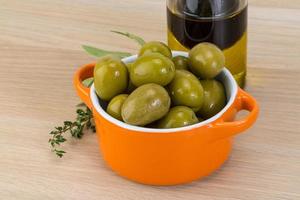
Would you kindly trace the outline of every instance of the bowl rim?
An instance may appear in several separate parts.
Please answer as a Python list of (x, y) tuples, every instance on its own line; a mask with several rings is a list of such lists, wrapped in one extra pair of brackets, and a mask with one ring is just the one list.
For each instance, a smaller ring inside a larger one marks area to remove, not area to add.
[[(141, 127), (133, 125), (127, 124), (124, 122), (118, 120), (109, 115), (101, 106), (99, 102), (99, 100), (95, 91), (94, 84), (91, 86), (90, 93), (90, 97), (92, 104), (95, 109), (103, 118), (112, 123), (120, 127), (131, 131), (151, 133), (171, 133), (178, 132), (187, 131), (201, 127), (209, 124), (215, 121), (221, 117), (231, 106), (233, 104), (238, 92), (238, 87), (232, 75), (229, 71), (229, 70), (225, 68), (224, 67), (222, 71), (229, 80), (229, 85), (231, 89), (231, 95), (225, 107), (218, 113), (212, 117), (208, 119), (198, 123), (191, 125), (183, 127), (162, 129), (152, 128)], [(137, 59), (138, 55), (133, 55), (122, 59), (123, 62), (126, 63), (132, 62)], [(180, 55), (183, 56), (188, 57), (188, 52), (180, 51), (172, 51), (172, 57)]]

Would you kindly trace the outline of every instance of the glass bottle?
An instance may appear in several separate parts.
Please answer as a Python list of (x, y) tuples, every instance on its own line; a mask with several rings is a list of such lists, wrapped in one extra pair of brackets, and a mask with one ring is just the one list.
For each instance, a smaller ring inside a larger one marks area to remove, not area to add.
[(171, 49), (176, 50), (183, 50), (187, 51), (197, 44), (203, 42), (210, 42), (216, 44), (224, 52), (226, 60), (226, 66), (231, 72), (240, 86), (244, 88), (246, 74), (247, 56), (247, 0), (167, 0), (167, 13), (168, 35), (168, 43)]

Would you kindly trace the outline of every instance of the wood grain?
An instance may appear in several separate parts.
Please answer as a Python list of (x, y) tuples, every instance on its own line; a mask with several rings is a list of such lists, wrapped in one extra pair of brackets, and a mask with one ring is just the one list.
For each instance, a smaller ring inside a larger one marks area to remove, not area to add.
[(120, 1), (102, 0), (53, 0), (49, 1), (35, 0), (18, 1), (14, 0), (0, 0), (0, 155), (0, 199), (115, 199), (146, 199), (184, 199), (229, 200), (278, 199), (295, 200), (300, 199), (300, 77), (300, 2), (296, 0), (274, 0), (262, 1), (254, 0), (249, 2), (249, 72), (247, 90), (259, 101), (261, 109), (260, 117), (254, 127), (236, 138), (231, 158), (220, 170), (206, 179), (182, 186), (170, 187), (156, 187), (140, 185), (121, 178), (108, 169), (99, 154), (95, 135), (88, 132), (80, 142), (70, 139), (64, 147), (68, 154), (62, 159), (57, 159), (50, 151), (47, 143), (49, 131), (64, 120), (74, 118), (74, 107), (79, 101), (72, 87), (72, 75), (78, 66), (95, 60), (82, 51), (80, 44), (90, 44), (106, 49), (136, 52), (137, 48), (136, 44), (112, 34), (108, 30), (124, 30), (141, 35), (147, 40), (166, 40), (166, 31), (165, 2), (160, 0), (124, 0)]

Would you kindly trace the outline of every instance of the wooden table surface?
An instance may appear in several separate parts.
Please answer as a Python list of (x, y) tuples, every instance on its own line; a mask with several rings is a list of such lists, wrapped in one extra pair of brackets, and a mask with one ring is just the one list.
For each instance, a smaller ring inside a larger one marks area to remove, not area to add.
[(119, 177), (106, 167), (99, 152), (95, 134), (87, 133), (81, 141), (69, 139), (64, 148), (68, 153), (61, 160), (51, 153), (47, 142), (50, 130), (64, 120), (74, 118), (75, 105), (80, 102), (72, 87), (72, 74), (81, 65), (95, 60), (81, 49), (81, 44), (89, 44), (106, 49), (128, 51), (133, 53), (137, 51), (137, 44), (110, 33), (112, 29), (127, 31), (143, 36), (147, 40), (166, 40), (165, 0), (124, 0), (120, 1), (102, 0), (53, 0), (49, 1), (35, 0), (0, 0), (0, 199), (115, 199), (165, 199), (206, 199), (250, 199), (276, 199), (295, 200), (300, 199), (300, 28), (300, 1), (296, 0), (249, 0), (249, 72), (247, 89), (260, 103), (261, 111), (259, 119), (253, 128), (236, 137), (231, 158), (224, 166), (210, 177), (183, 186), (163, 187), (147, 186), (131, 182)]

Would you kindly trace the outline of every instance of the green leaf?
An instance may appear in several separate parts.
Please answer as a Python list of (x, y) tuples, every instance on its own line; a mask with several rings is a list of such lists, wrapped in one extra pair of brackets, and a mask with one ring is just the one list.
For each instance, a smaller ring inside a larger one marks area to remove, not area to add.
[(56, 153), (56, 155), (60, 158), (64, 157), (62, 156), (64, 155), (60, 153)]
[(55, 150), (54, 151), (58, 157), (62, 158), (63, 156), (66, 152), (62, 150), (53, 149)]
[(64, 129), (61, 127), (55, 127), (56, 130), (61, 131)]
[(57, 134), (57, 131), (51, 131), (50, 134), (52, 135)]
[(72, 124), (72, 122), (70, 121), (64, 121), (64, 125), (67, 126), (71, 126)]
[(112, 51), (108, 51), (101, 49), (90, 46), (84, 45), (82, 45), (82, 47), (85, 51), (91, 55), (98, 57), (101, 57), (107, 55), (115, 55), (120, 57), (121, 58), (127, 57), (132, 55), (132, 54), (125, 52)]
[(140, 45), (142, 46), (146, 43), (144, 39), (138, 36), (128, 32), (124, 32), (113, 30), (111, 30), (111, 32), (122, 35), (131, 39), (135, 41)]
[(81, 109), (77, 109), (76, 112), (77, 114), (82, 115), (84, 114), (84, 111)]
[(87, 78), (89, 79), (84, 79), (86, 80), (82, 81), (82, 84), (86, 87), (91, 87), (92, 83), (93, 85), (94, 79), (92, 78)]

